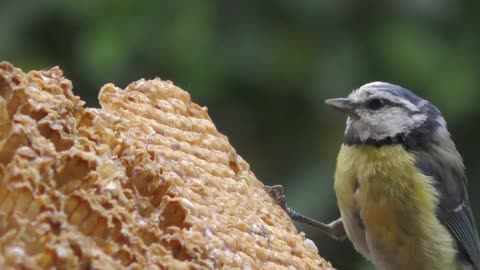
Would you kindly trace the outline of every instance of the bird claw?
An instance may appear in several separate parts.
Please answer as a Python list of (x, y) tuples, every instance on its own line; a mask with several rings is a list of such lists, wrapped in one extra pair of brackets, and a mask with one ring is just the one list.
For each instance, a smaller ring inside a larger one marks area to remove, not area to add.
[(273, 186), (264, 186), (264, 190), (272, 197), (277, 204), (285, 210), (287, 210), (286, 199), (284, 193), (284, 189), (282, 185), (275, 185)]
[(328, 224), (323, 223), (303, 215), (288, 207), (287, 208), (285, 193), (282, 185), (275, 185), (273, 186), (264, 186), (264, 190), (270, 195), (279, 206), (283, 208), (291, 219), (299, 222), (313, 226), (325, 233), (331, 237), (337, 240), (342, 240), (346, 237), (346, 233), (343, 224), (342, 219), (340, 218)]

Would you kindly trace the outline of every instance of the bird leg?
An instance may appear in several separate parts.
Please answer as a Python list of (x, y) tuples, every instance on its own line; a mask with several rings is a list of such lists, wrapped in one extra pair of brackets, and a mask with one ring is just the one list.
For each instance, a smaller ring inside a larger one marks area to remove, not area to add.
[(279, 206), (283, 208), (292, 220), (307, 224), (314, 227), (318, 229), (324, 233), (337, 240), (342, 240), (346, 238), (346, 234), (341, 217), (338, 219), (328, 224), (323, 223), (303, 215), (288, 207), (286, 203), (286, 199), (284, 193), (283, 186), (279, 185), (272, 186), (264, 186), (265, 191), (274, 199)]

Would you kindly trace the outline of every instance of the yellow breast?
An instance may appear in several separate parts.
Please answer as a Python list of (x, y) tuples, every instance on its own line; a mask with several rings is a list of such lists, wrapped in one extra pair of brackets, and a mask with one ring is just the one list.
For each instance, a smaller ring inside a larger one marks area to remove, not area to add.
[(347, 233), (357, 250), (375, 264), (378, 269), (461, 269), (456, 264), (456, 253), (453, 239), (446, 228), (440, 224), (434, 213), (438, 202), (438, 193), (432, 184), (432, 179), (422, 174), (415, 166), (414, 156), (399, 145), (393, 145), (378, 147), (365, 145), (351, 146), (343, 145), (338, 156), (335, 180), (335, 189), (340, 210)]

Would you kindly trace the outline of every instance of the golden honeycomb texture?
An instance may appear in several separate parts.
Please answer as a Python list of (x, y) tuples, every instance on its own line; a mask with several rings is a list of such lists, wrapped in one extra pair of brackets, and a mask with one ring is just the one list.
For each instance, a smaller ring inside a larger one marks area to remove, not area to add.
[(169, 82), (158, 79), (133, 81), (124, 91), (109, 83), (101, 88), (99, 95), (101, 108), (84, 108), (85, 102), (73, 94), (71, 81), (65, 78), (58, 66), (49, 70), (24, 72), (6, 62), (0, 62), (0, 269), (334, 269), (319, 256), (314, 244), (297, 231), (286, 214), (263, 190), (263, 185), (250, 170), (248, 164), (237, 154), (224, 135), (219, 133), (204, 108), (192, 102), (188, 93)]

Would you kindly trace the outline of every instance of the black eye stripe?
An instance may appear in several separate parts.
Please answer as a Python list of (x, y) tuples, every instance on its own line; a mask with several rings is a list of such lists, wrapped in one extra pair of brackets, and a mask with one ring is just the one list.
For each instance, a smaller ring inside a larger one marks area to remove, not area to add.
[(386, 101), (382, 99), (378, 98), (374, 98), (369, 100), (366, 102), (366, 107), (372, 110), (378, 110), (385, 106), (386, 105)]

